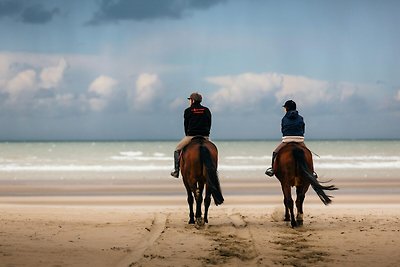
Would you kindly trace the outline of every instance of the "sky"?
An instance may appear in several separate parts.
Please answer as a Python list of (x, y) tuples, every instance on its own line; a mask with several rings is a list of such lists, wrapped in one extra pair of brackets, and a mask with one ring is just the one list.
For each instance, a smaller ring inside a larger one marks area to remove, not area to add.
[(391, 139), (400, 137), (400, 8), (400, 1), (348, 0), (329, 1), (227, 0), (0, 0), (0, 140), (179, 140), (183, 135), (183, 111), (188, 105), (187, 97), (194, 91), (203, 94), (203, 104), (211, 109), (213, 117), (211, 139), (277, 139), (281, 138), (280, 125), (283, 114), (282, 103), (293, 98), (306, 124), (305, 139)]

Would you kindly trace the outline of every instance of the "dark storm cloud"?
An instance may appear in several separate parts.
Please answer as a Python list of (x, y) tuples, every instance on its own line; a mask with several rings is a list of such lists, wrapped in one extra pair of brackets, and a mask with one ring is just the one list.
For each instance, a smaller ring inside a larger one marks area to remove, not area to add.
[(42, 5), (33, 5), (35, 6), (31, 6), (24, 9), (21, 15), (23, 23), (42, 24), (44, 24), (52, 20), (53, 16), (59, 13), (59, 9), (55, 8), (50, 10), (45, 9)]
[(53, 8), (51, 9), (47, 8), (40, 4), (31, 5), (31, 2), (27, 1), (23, 1), (13, 0), (6, 1), (0, 0), (0, 18), (9, 17), (27, 24), (43, 24), (47, 23), (51, 21), (55, 15), (60, 13), (58, 8)]
[(18, 14), (22, 10), (22, 6), (20, 2), (11, 0), (7, 1), (0, 1), (0, 18), (3, 17), (12, 16)]
[(115, 22), (121, 20), (132, 20), (137, 21), (161, 19), (177, 19), (181, 18), (189, 11), (207, 9), (220, 3), (228, 1), (226, 0), (164, 0), (137, 0), (133, 1), (129, 0), (119, 0), (115, 1), (111, 0), (103, 0), (100, 4), (99, 10), (94, 15), (92, 19), (87, 23), (93, 25), (100, 24), (106, 22)]

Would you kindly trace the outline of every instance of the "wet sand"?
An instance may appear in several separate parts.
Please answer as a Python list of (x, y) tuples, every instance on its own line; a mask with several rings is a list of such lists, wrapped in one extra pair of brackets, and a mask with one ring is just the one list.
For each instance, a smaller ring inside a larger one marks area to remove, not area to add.
[(209, 224), (202, 227), (187, 224), (188, 210), (183, 186), (179, 180), (166, 180), (165, 184), (155, 183), (150, 187), (129, 184), (97, 185), (65, 185), (60, 187), (51, 183), (44, 184), (3, 183), (0, 198), (0, 266), (368, 266), (400, 266), (400, 196), (397, 192), (397, 182), (388, 187), (385, 182), (376, 190), (377, 185), (365, 185), (360, 192), (348, 182), (338, 181), (344, 190), (336, 192), (333, 205), (324, 206), (312, 190), (308, 192), (305, 203), (304, 226), (293, 229), (283, 219), (283, 205), (279, 185), (273, 180), (256, 180), (253, 185), (231, 182), (222, 185), (226, 203), (217, 207), (212, 203), (209, 213)]

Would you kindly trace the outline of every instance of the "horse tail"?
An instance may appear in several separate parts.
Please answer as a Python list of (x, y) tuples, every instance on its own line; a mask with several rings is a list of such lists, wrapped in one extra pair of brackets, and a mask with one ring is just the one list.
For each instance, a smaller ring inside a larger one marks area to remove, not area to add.
[(311, 173), (306, 164), (305, 156), (303, 150), (298, 148), (294, 148), (292, 152), (293, 152), (293, 157), (294, 157), (297, 164), (298, 169), (301, 173), (303, 177), (307, 179), (310, 183), (312, 187), (317, 194), (321, 201), (326, 205), (330, 204), (332, 201), (330, 198), (333, 196), (328, 195), (323, 191), (326, 190), (330, 190), (330, 191), (339, 189), (334, 186), (335, 185), (324, 186), (319, 183), (315, 176)]
[(207, 171), (207, 184), (215, 203), (217, 206), (223, 203), (224, 201), (221, 190), (217, 171), (216, 166), (212, 160), (210, 152), (208, 148), (201, 144), (200, 149), (200, 156), (201, 160)]

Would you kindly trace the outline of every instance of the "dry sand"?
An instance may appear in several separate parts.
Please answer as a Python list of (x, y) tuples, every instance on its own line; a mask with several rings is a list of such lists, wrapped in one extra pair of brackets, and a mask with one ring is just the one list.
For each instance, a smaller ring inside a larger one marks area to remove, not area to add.
[(342, 198), (332, 205), (326, 207), (317, 201), (315, 194), (310, 193), (305, 205), (304, 226), (293, 229), (283, 221), (283, 205), (280, 196), (269, 198), (245, 196), (225, 196), (227, 200), (222, 206), (211, 205), (210, 210), (209, 224), (199, 228), (187, 224), (188, 214), (185, 198), (173, 196), (144, 197), (126, 196), (90, 197), (86, 196), (54, 197), (0, 197), (0, 266), (264, 266), (400, 266), (400, 209), (399, 198), (394, 199), (395, 204), (386, 203), (374, 204), (355, 204), (352, 197)]

